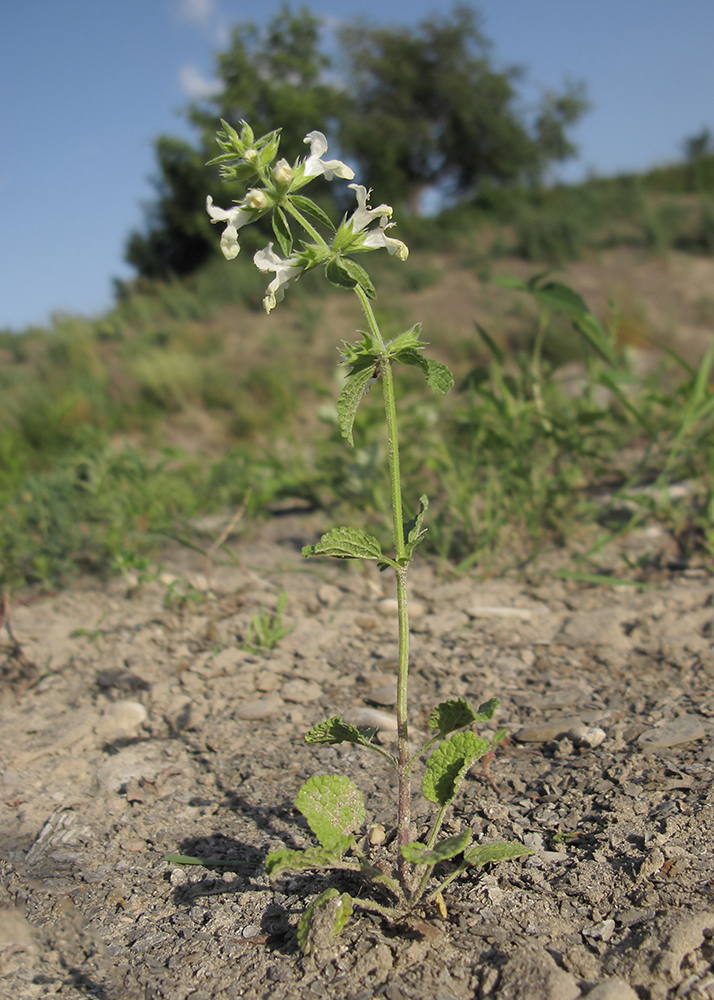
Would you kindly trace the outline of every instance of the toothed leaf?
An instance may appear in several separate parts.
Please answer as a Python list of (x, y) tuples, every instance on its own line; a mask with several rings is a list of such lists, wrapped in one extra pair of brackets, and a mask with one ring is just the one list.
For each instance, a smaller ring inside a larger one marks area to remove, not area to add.
[(365, 746), (369, 746), (377, 731), (376, 728), (359, 729), (352, 724), (345, 723), (341, 716), (336, 716), (317, 724), (306, 733), (304, 738), (306, 743), (313, 744), (338, 744), (344, 742), (349, 742)]
[(447, 394), (454, 385), (454, 379), (452, 374), (446, 366), (440, 363), (424, 357), (418, 350), (408, 348), (397, 352), (393, 357), (402, 363), (418, 367), (424, 372), (427, 383), (434, 392), (441, 395)]
[(479, 866), (488, 863), (528, 856), (535, 852), (519, 842), (496, 842), (494, 843), (475, 845), (467, 849), (464, 853), (464, 861), (470, 865)]
[(476, 720), (477, 715), (464, 698), (450, 699), (440, 704), (433, 710), (429, 719), (429, 728), (439, 729), (439, 734), (443, 737), (470, 724)]
[(442, 841), (434, 848), (430, 850), (423, 844), (416, 842), (412, 842), (402, 846), (401, 851), (403, 857), (409, 864), (428, 864), (432, 865), (454, 857), (463, 851), (471, 840), (472, 831), (468, 829), (459, 834), (449, 837)]
[(423, 794), (429, 801), (441, 805), (449, 803), (455, 796), (459, 785), (468, 770), (475, 761), (491, 750), (492, 744), (488, 740), (478, 737), (470, 731), (456, 733), (443, 741), (434, 751), (427, 763), (423, 781)]
[(295, 801), (296, 806), (305, 817), (310, 827), (320, 843), (330, 851), (344, 852), (353, 842), (353, 833), (364, 823), (365, 813), (362, 794), (346, 775), (318, 775), (312, 777), (300, 788)]
[(308, 906), (299, 923), (297, 933), (298, 944), (303, 954), (307, 955), (340, 933), (348, 922), (353, 912), (352, 900), (348, 893), (339, 893), (337, 889), (331, 888), (323, 892)]
[(289, 197), (292, 202), (300, 211), (313, 217), (322, 223), (330, 229), (334, 231), (335, 227), (332, 221), (326, 213), (312, 200), (304, 196), (295, 194)]
[(429, 501), (426, 495), (420, 496), (420, 507), (415, 517), (404, 524), (404, 536), (407, 558), (410, 558), (414, 548), (422, 539), (426, 533), (427, 529), (422, 526), (425, 514), (429, 505)]
[(353, 433), (353, 427), (356, 414), (359, 404), (364, 395), (368, 385), (374, 375), (376, 364), (369, 364), (368, 366), (349, 375), (346, 379), (337, 402), (337, 410), (342, 436), (347, 439), (351, 446), (354, 446)]
[(419, 335), (421, 331), (421, 324), (418, 323), (389, 342), (386, 346), (390, 356), (396, 356), (400, 352), (408, 349), (415, 350), (419, 350), (429, 345), (419, 339)]
[(316, 545), (303, 547), (302, 553), (304, 557), (319, 556), (329, 556), (335, 558), (356, 558), (380, 560), (382, 556), (381, 546), (377, 540), (360, 529), (348, 527), (341, 527), (332, 530), (323, 535)]

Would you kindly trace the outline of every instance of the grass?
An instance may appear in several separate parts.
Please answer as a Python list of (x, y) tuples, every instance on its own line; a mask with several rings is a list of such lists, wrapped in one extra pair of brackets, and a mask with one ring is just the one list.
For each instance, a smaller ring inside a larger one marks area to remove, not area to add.
[[(192, 519), (248, 502), (246, 517), (262, 516), (278, 497), (302, 497), (328, 512), (332, 521), (360, 519), (388, 545), (384, 525), (389, 503), (379, 392), (358, 413), (353, 450), (340, 438), (334, 405), (339, 389), (335, 348), (357, 321), (348, 299), (324, 293), (325, 282), (306, 276), (269, 320), (259, 307), (265, 278), (252, 269), (216, 260), (186, 282), (123, 287), (116, 307), (98, 320), (58, 316), (51, 329), (0, 334), (0, 588), (62, 585), (78, 572), (109, 573), (145, 564), (169, 536), (196, 545)], [(423, 491), (431, 497), (428, 549), (445, 565), (488, 572), (507, 564), (524, 564), (547, 545), (563, 544), (585, 525), (599, 526), (599, 543), (644, 523), (659, 522), (678, 539), (682, 552), (714, 550), (714, 439), (711, 350), (695, 366), (671, 352), (655, 372), (639, 373), (627, 342), (647, 335), (646, 317), (611, 314), (601, 326), (579, 299), (543, 293), (551, 278), (528, 283), (513, 283), (507, 312), (495, 297), (492, 333), (474, 323), (469, 334), (440, 322), (438, 349), (457, 374), (457, 389), (443, 401), (424, 395), (417, 374), (399, 372), (401, 431), (404, 442), (404, 497), (409, 510)], [(668, 184), (661, 171), (539, 194), (487, 192), (471, 210), (418, 223), (406, 220), (404, 236), (417, 247), (407, 268), (385, 257), (374, 265), (381, 318), (392, 336), (413, 320), (411, 298), (437, 293), (446, 274), (491, 273), (490, 243), (513, 244), (527, 260), (565, 259), (628, 239), (652, 254), (674, 245), (695, 253), (711, 253), (714, 242), (714, 204), (686, 171), (673, 168)], [(701, 324), (711, 323), (712, 302), (701, 294), (693, 307)], [(686, 500), (672, 502), (668, 486), (685, 480), (693, 484)], [(486, 285), (476, 305), (501, 292)], [(576, 364), (577, 390), (567, 376)]]

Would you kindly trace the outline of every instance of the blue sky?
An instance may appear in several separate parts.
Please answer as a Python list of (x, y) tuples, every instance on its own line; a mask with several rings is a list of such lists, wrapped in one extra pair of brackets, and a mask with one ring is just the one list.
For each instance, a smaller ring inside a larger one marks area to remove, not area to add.
[[(259, 5), (229, 0), (24, 0), (4, 4), (0, 20), (0, 330), (47, 323), (54, 310), (91, 316), (112, 305), (112, 278), (132, 276), (122, 257), (128, 232), (142, 223), (141, 203), (152, 197), (153, 139), (161, 133), (192, 137), (180, 113), (190, 99), (210, 90), (215, 54), (224, 46), (230, 26), (237, 21), (268, 22), (280, 9), (280, 0), (265, 0)], [(593, 107), (574, 133), (581, 157), (567, 168), (566, 177), (573, 180), (593, 170), (603, 175), (677, 160), (683, 139), (708, 127), (714, 131), (714, 4), (707, 0), (483, 0), (477, 5), (498, 66), (521, 64), (527, 71), (526, 97), (535, 100), (543, 89), (560, 89), (566, 79), (585, 81)], [(432, 13), (448, 13), (452, 4), (415, 0), (313, 0), (306, 5), (330, 27), (361, 17), (371, 22), (415, 24)]]

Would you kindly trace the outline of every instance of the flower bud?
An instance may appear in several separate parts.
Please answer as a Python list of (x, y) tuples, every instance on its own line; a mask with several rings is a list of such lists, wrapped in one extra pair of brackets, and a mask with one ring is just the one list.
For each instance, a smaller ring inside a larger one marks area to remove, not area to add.
[(292, 168), (286, 159), (280, 159), (275, 165), (273, 172), (274, 179), (278, 184), (288, 186), (292, 180), (293, 176), (293, 172)]
[(243, 155), (243, 159), (249, 164), (253, 164), (257, 161), (258, 157), (258, 151), (254, 148), (249, 148), (244, 151)]
[(245, 197), (244, 203), (246, 207), (252, 210), (262, 210), (268, 207), (268, 198), (263, 190), (254, 188), (248, 191)]

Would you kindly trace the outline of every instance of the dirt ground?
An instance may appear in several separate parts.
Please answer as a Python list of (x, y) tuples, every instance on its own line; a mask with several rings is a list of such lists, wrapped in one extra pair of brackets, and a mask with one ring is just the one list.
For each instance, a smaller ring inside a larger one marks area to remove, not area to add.
[[(431, 910), (410, 927), (393, 927), (359, 909), (339, 939), (305, 960), (296, 949), (296, 925), (307, 903), (328, 885), (363, 892), (355, 876), (296, 875), (271, 885), (262, 871), (267, 851), (310, 844), (311, 834), (291, 803), (300, 784), (315, 772), (346, 772), (364, 793), (369, 820), (392, 830), (394, 779), (381, 760), (350, 744), (315, 749), (301, 740), (308, 727), (336, 713), (361, 722), (393, 713), (396, 633), (390, 578), (373, 568), (301, 559), (300, 550), (325, 528), (313, 514), (292, 513), (258, 527), (241, 526), (233, 563), (208, 569), (200, 555), (179, 549), (166, 553), (161, 578), (81, 582), (64, 592), (15, 601), (0, 652), (2, 675), (0, 790), (0, 995), (4, 998), (232, 1000), (237, 997), (446, 1000), (529, 1000), (714, 998), (714, 691), (714, 580), (707, 565), (686, 565), (667, 555), (669, 542), (652, 527), (625, 541), (635, 554), (654, 553), (643, 585), (600, 586), (556, 577), (546, 563), (516, 579), (445, 578), (419, 559), (410, 577), (414, 602), (411, 698), (413, 731), (423, 735), (430, 708), (448, 697), (502, 698), (493, 726), (510, 732), (487, 773), (476, 764), (445, 827), (449, 835), (470, 826), (475, 841), (520, 840), (535, 850), (533, 856), (469, 871), (449, 887), (446, 918)], [(268, 653), (247, 652), (240, 646), (254, 614), (276, 606), (280, 593), (287, 592), (285, 623), (293, 629)], [(231, 868), (183, 867), (165, 859), (174, 852), (233, 861)], [(430, 817), (418, 794), (414, 802), (414, 837), (422, 836)], [(394, 737), (386, 718), (379, 739), (387, 746)], [(389, 858), (389, 837), (377, 854)]]

